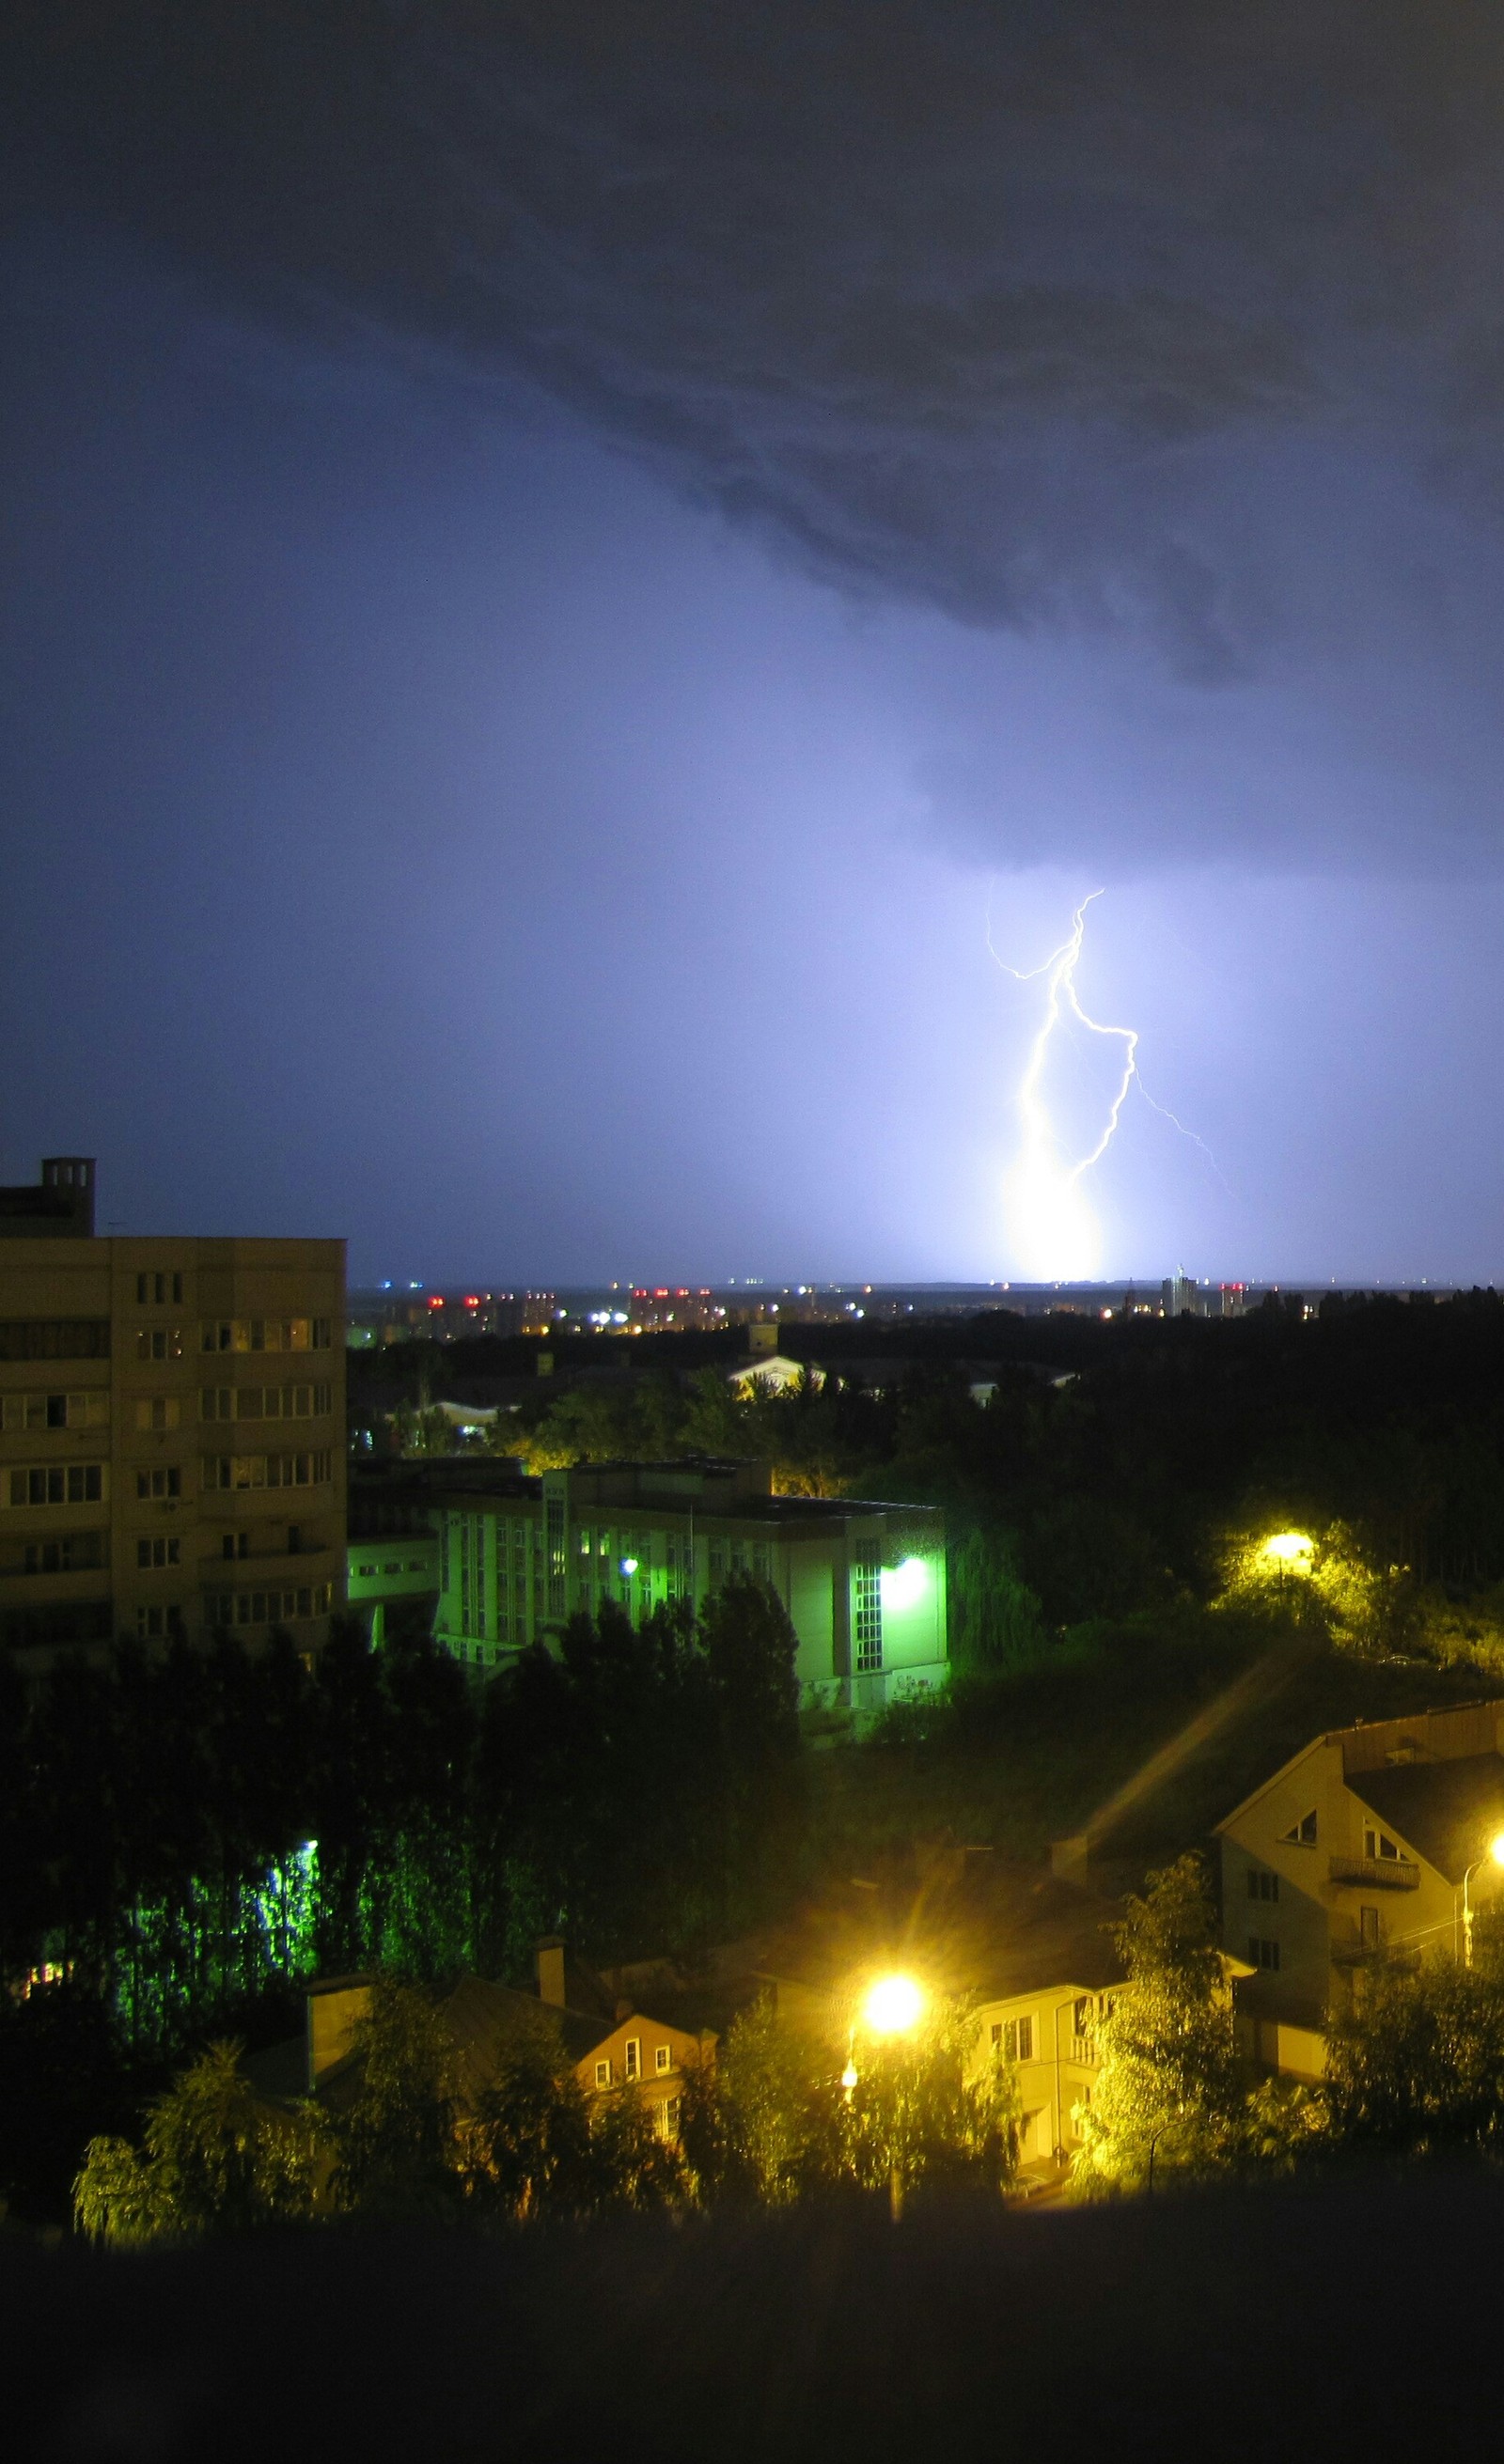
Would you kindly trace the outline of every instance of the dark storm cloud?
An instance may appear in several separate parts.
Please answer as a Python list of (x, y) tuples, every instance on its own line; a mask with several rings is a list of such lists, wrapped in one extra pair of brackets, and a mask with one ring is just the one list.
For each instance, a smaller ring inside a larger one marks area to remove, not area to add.
[[(830, 6), (390, 5), (78, 6), (24, 11), (11, 87), (38, 178), (166, 245), (215, 286), (321, 340), (413, 342), (476, 378), (520, 369), (603, 432), (851, 591), (922, 604), (979, 627), (1146, 628), (1174, 677), (1214, 687), (1261, 673), (1279, 646), (1344, 624), (1343, 591), (1369, 628), (1415, 621), (1417, 557), (1391, 540), (1394, 492), (1495, 519), (1504, 507), (1503, 169), (1504, 16), (1460, 0), (1037, 6)], [(1309, 460), (1326, 451), (1373, 481), (1324, 504)], [(1341, 585), (1320, 577), (1339, 548)]]

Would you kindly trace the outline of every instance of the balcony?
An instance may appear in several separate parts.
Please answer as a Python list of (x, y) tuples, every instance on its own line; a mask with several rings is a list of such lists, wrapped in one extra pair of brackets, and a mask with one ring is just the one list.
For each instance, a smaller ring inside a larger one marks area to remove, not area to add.
[(1329, 1879), (1333, 1884), (1387, 1890), (1413, 1890), (1418, 1888), (1420, 1877), (1418, 1865), (1394, 1859), (1334, 1858), (1329, 1859)]

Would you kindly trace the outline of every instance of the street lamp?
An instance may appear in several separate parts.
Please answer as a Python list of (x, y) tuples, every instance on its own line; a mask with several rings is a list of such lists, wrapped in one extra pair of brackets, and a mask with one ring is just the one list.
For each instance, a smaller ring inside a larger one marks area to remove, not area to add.
[(1281, 1614), (1285, 1608), (1287, 1578), (1293, 1573), (1306, 1579), (1312, 1575), (1314, 1564), (1314, 1542), (1310, 1535), (1294, 1529), (1288, 1529), (1270, 1536), (1262, 1544), (1258, 1554), (1276, 1571)]
[(912, 1978), (899, 1972), (877, 1979), (868, 1991), (862, 2005), (862, 2017), (869, 2032), (880, 2037), (911, 2035), (923, 2015), (926, 2000), (923, 1989)]
[(1504, 1868), (1504, 1830), (1493, 1836), (1485, 1852), (1469, 1865), (1465, 1872), (1462, 1884), (1463, 1903), (1464, 1964), (1470, 1970), (1472, 1964), (1473, 1915), (1470, 1895), (1471, 1875), (1488, 1860)]
[[(894, 2039), (913, 2035), (928, 2008), (928, 1997), (923, 1988), (911, 1976), (892, 1972), (874, 1981), (861, 2000), (859, 2020), (872, 2036)], [(903, 2186), (899, 2163), (895, 2155), (890, 2164), (890, 2211), (893, 2222), (898, 2222), (902, 2214)], [(848, 2104), (860, 2079), (855, 2060), (855, 2028), (853, 2024), (849, 2049), (848, 2062), (840, 2079)]]

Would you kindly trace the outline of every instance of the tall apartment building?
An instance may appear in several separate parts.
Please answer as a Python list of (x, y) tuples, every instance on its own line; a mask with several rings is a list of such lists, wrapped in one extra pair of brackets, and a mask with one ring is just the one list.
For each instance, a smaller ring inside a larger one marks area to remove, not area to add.
[[(360, 1479), (352, 1524), (368, 1535), (350, 1547), (350, 1599), (374, 1617), (432, 1586), (434, 1636), (469, 1667), (497, 1668), (524, 1646), (558, 1633), (571, 1615), (615, 1601), (638, 1623), (657, 1605), (679, 1598), (702, 1602), (738, 1571), (767, 1581), (785, 1603), (798, 1638), (801, 1697), (806, 1713), (872, 1714), (906, 1688), (940, 1686), (948, 1675), (943, 1514), (933, 1507), (772, 1496), (767, 1464), (706, 1462), (584, 1467), (527, 1477), (499, 1463), (437, 1462)], [(432, 1555), (425, 1561), (414, 1504), (426, 1489)], [(382, 1492), (390, 1496), (389, 1547), (380, 1544)]]
[(39, 1190), (0, 1190), (0, 1643), (26, 1665), (112, 1637), (203, 1641), (227, 1629), (253, 1642), (283, 1625), (305, 1651), (318, 1648), (343, 1595), (345, 1485), (343, 1242), (247, 1239), (97, 1238), (93, 1233), (94, 1166), (89, 1158), (49, 1158)]

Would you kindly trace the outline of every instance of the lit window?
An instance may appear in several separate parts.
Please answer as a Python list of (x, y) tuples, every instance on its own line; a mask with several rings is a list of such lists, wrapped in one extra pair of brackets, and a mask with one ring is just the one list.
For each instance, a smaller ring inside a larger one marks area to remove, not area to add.
[(171, 1329), (142, 1330), (138, 1331), (136, 1348), (138, 1360), (160, 1362), (178, 1359), (182, 1356), (181, 1330)]

